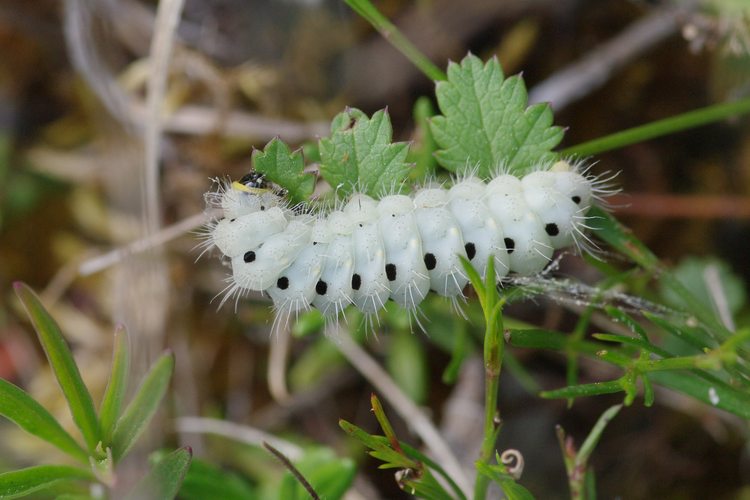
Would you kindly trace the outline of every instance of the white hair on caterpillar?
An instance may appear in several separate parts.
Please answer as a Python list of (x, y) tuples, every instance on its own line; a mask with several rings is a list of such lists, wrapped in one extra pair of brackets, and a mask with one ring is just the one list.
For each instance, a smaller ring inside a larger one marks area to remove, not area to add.
[(476, 175), (477, 169), (468, 169), (449, 186), (433, 178), (407, 195), (402, 193), (404, 184), (394, 185), (378, 200), (356, 191), (324, 210), (304, 204), (291, 207), (280, 190), (267, 183), (261, 174), (250, 173), (239, 182), (215, 181), (219, 188), (205, 196), (208, 205), (219, 208), (224, 216), (208, 224), (202, 233), (202, 253), (215, 246), (231, 264), (232, 272), (221, 303), (250, 291), (261, 291), (272, 298), (276, 315), (273, 327), (286, 326), (292, 316), (315, 307), (328, 318), (336, 318), (351, 304), (364, 313), (369, 324), (389, 299), (408, 310), (421, 328), (418, 307), (430, 291), (449, 299), (457, 313), (462, 314), (460, 305), (468, 280), (460, 260), (467, 259), (484, 279), (489, 259), (494, 260), (495, 280), (499, 282), (506, 276), (532, 276), (541, 272), (551, 261), (556, 250), (573, 247), (579, 252), (596, 253), (598, 248), (587, 234), (590, 208), (594, 203), (607, 208), (605, 197), (617, 191), (612, 186), (613, 175), (591, 176), (590, 165), (562, 160), (539, 165), (521, 178), (511, 175), (503, 164), (486, 183)]

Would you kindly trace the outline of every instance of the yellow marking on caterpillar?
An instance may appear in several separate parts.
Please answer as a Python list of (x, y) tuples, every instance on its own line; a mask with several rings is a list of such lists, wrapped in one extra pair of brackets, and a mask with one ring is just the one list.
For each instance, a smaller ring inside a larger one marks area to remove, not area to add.
[(232, 181), (232, 188), (241, 191), (247, 192), (253, 194), (262, 194), (270, 191), (269, 189), (249, 187), (243, 184), (238, 181)]

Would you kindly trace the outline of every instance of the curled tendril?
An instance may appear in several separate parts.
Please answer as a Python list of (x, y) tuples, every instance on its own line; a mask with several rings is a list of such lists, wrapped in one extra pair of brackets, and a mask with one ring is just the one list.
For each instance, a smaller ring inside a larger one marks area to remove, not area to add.
[(502, 452), (500, 456), (500, 462), (507, 468), (507, 473), (517, 480), (521, 478), (525, 464), (523, 456), (520, 451), (513, 449), (509, 449)]

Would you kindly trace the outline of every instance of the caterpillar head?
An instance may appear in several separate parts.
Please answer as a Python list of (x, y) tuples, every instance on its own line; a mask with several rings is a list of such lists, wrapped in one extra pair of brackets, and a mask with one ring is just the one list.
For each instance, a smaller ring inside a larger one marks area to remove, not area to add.
[(584, 174), (580, 173), (576, 167), (565, 161), (557, 161), (548, 171), (558, 173), (554, 177), (554, 186), (558, 192), (562, 193), (574, 203), (585, 213), (591, 205), (592, 193), (592, 182)]
[(225, 188), (221, 200), (221, 206), (225, 217), (230, 219), (264, 210), (283, 204), (285, 192), (265, 179), (264, 174), (257, 172), (251, 172), (239, 180), (233, 182)]

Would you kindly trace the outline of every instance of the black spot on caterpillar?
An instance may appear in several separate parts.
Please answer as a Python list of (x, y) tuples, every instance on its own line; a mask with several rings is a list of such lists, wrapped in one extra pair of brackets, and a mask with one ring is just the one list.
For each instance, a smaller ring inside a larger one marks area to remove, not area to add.
[(231, 261), (232, 273), (224, 300), (250, 290), (263, 291), (270, 295), (280, 315), (288, 315), (313, 306), (327, 315), (336, 315), (351, 303), (367, 314), (377, 313), (389, 298), (409, 309), (415, 309), (430, 290), (457, 301), (468, 281), (459, 258), (467, 258), (483, 278), (490, 258), (494, 260), (497, 283), (507, 275), (530, 276), (540, 272), (550, 261), (554, 250), (574, 246), (583, 251), (593, 248), (586, 234), (587, 213), (593, 202), (608, 193), (607, 180), (590, 177), (579, 167), (560, 160), (519, 178), (501, 173), (486, 182), (470, 175), (459, 179), (450, 187), (423, 187), (409, 196), (394, 194), (376, 200), (364, 194), (354, 194), (336, 210), (326, 214), (315, 214), (301, 206), (290, 207), (282, 195), (284, 191), (271, 187), (260, 174), (252, 174), (206, 197), (223, 211), (224, 217), (208, 225), (206, 246), (215, 246)]

